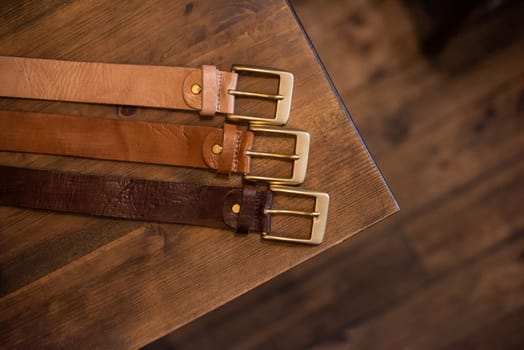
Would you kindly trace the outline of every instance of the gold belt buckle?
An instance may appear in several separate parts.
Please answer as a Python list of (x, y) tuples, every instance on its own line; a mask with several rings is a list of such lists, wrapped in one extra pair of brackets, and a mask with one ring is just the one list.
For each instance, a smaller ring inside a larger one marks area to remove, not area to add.
[(272, 153), (253, 151), (249, 150), (244, 153), (251, 157), (258, 157), (282, 159), (287, 159), (293, 162), (292, 174), (290, 178), (279, 178), (244, 174), (244, 180), (266, 182), (272, 184), (277, 184), (298, 185), (304, 182), (306, 174), (309, 154), (310, 136), (308, 132), (300, 130), (283, 128), (263, 125), (250, 124), (249, 129), (254, 132), (262, 132), (282, 134), (295, 136), (295, 149), (294, 154), (286, 154)]
[(253, 123), (261, 123), (273, 125), (285, 125), (288, 121), (290, 113), (292, 97), (294, 77), (292, 73), (278, 70), (241, 65), (234, 65), (232, 68), (232, 72), (239, 73), (243, 72), (279, 76), (279, 85), (277, 94), (267, 94), (229, 89), (228, 93), (235, 96), (249, 97), (273, 100), (276, 100), (276, 110), (273, 118), (263, 118), (259, 117), (234, 114), (228, 114), (226, 119), (233, 121), (247, 121)]
[(310, 212), (306, 211), (275, 209), (265, 209), (263, 214), (270, 215), (293, 215), (311, 217), (313, 221), (311, 230), (310, 237), (306, 239), (302, 239), (278, 236), (273, 235), (268, 232), (262, 232), (262, 238), (264, 239), (285, 242), (306, 244), (315, 245), (322, 243), (325, 233), (329, 203), (329, 195), (326, 193), (308, 190), (303, 190), (293, 187), (274, 185), (270, 185), (270, 190), (273, 192), (277, 192), (295, 195), (314, 197), (315, 199), (315, 204), (314, 211)]

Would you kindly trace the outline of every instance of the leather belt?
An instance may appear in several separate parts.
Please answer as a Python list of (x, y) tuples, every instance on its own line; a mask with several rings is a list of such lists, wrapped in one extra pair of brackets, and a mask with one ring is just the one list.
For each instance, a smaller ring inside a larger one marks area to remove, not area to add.
[[(225, 123), (222, 128), (97, 118), (86, 118), (51, 114), (5, 111), (0, 110), (0, 150), (7, 151), (27, 152), (84, 157), (111, 160), (127, 161), (215, 169), (221, 174), (242, 173), (247, 180), (295, 185), (304, 182), (307, 169), (309, 146), (309, 134), (304, 131), (252, 124), (248, 130), (240, 130), (234, 125)], [(295, 137), (295, 152), (289, 155), (255, 151), (253, 145), (254, 134), (259, 132), (290, 135)], [(292, 163), (292, 175), (288, 178), (282, 178), (254, 175), (250, 173), (250, 161), (251, 157), (264, 157), (286, 159)]]
[[(285, 125), (289, 117), (293, 84), (293, 76), (290, 72), (239, 65), (233, 66), (232, 72), (218, 71), (215, 66), (206, 65), (201, 68), (192, 68), (79, 62), (56, 60), (0, 56), (0, 76), (2, 80), (0, 87), (0, 96), (20, 98), (53, 100), (105, 104), (128, 105), (163, 108), (198, 111), (203, 115), (213, 115), (217, 113), (226, 113), (228, 119), (234, 121), (242, 120), (277, 125)], [(235, 114), (235, 97), (249, 97), (276, 100), (275, 114), (273, 118), (265, 118)], [(270, 75), (279, 77), (279, 87), (276, 94), (268, 94), (236, 90), (239, 73)]]
[[(320, 244), (323, 239), (326, 225), (329, 197), (326, 193), (304, 190), (285, 186), (248, 183), (239, 188), (176, 183), (110, 176), (87, 175), (76, 173), (0, 166), (0, 205), (4, 205), (35, 209), (40, 209), (81, 214), (138, 220), (186, 224), (222, 228), (231, 228), (240, 233), (260, 232), (264, 239), (310, 244)], [(310, 237), (305, 239), (271, 235), (271, 215), (298, 215), (312, 218)], [(273, 196), (278, 193), (311, 197), (315, 198), (315, 207), (313, 211), (287, 210), (271, 208)]]

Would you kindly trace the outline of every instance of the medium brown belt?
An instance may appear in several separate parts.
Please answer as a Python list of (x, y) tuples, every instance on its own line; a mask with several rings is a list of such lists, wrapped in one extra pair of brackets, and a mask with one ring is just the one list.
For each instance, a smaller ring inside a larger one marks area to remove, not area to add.
[[(240, 233), (258, 232), (266, 239), (309, 244), (320, 244), (323, 239), (326, 225), (329, 196), (324, 193), (283, 186), (249, 183), (244, 184), (242, 188), (211, 186), (155, 181), (123, 177), (88, 175), (76, 173), (0, 166), (0, 205), (4, 205), (35, 209), (40, 209), (81, 214), (138, 220), (186, 224), (222, 228), (231, 228)], [(312, 218), (312, 222), (310, 237), (305, 239), (271, 235), (271, 215), (298, 215)], [(296, 210), (272, 209), (272, 197), (278, 193), (314, 197), (316, 206), (312, 212)]]
[[(228, 114), (228, 119), (233, 121), (242, 120), (278, 125), (285, 125), (289, 117), (292, 96), (293, 76), (290, 72), (237, 65), (233, 67), (232, 72), (218, 71), (216, 67), (207, 65), (200, 68), (192, 68), (81, 62), (15, 57), (0, 56), (0, 96), (8, 97), (122, 105), (128, 105), (187, 110), (198, 111), (203, 115), (213, 115), (218, 112)], [(265, 118), (235, 114), (235, 96), (262, 98), (276, 101), (275, 118)], [(279, 78), (279, 87), (276, 94), (266, 94), (236, 90), (239, 73), (271, 75)]]
[[(137, 121), (131, 121), (97, 118), (85, 118), (51, 114), (5, 111), (0, 110), (0, 150), (7, 151), (28, 152), (93, 158), (101, 159), (138, 162), (215, 169), (222, 174), (239, 173), (244, 174), (245, 179), (295, 185), (303, 182), (306, 176), (309, 147), (309, 134), (305, 131), (261, 125), (251, 125), (249, 131), (241, 130), (234, 125), (225, 123), (222, 128)], [(254, 136), (257, 132), (291, 135), (295, 137), (295, 153), (290, 155), (259, 152), (252, 149)], [(257, 176), (250, 173), (250, 161), (251, 157), (270, 157), (289, 160), (293, 164), (291, 177), (284, 178)]]

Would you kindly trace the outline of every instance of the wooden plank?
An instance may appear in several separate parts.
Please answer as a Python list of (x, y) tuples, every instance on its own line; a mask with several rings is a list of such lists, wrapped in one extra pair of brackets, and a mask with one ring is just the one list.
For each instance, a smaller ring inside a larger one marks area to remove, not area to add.
[(479, 326), (492, 324), (492, 320), (501, 318), (515, 310), (520, 309), (524, 306), (524, 281), (522, 277), (524, 273), (522, 254), (524, 247), (524, 240), (521, 233), (514, 235), (480, 259), (457, 269), (452, 273), (432, 283), (412, 297), (363, 324), (348, 327), (330, 344), (326, 344), (322, 349), (339, 349), (348, 347), (382, 349), (408, 349), (441, 348), (459, 341), (463, 336), (477, 330)]
[[(298, 267), (209, 314), (184, 327), (147, 348), (161, 348), (161, 344), (168, 344), (172, 347), (185, 349), (220, 348), (229, 348), (248, 349), (274, 347), (281, 348), (308, 348), (318, 335), (337, 331), (340, 322), (353, 322), (378, 312), (394, 300), (401, 298), (409, 291), (415, 289), (425, 274), (418, 261), (400, 236), (392, 230), (387, 234), (359, 235), (327, 254), (323, 254), (313, 261), (308, 262)], [(404, 276), (397, 276), (394, 272), (400, 270), (404, 271)], [(370, 239), (375, 243), (369, 245)]]
[[(1, 210), (0, 261), (2, 284), (0, 337), (6, 345), (56, 347), (140, 347), (342, 241), (399, 209), (330, 84), (286, 3), (280, 0), (263, 2), (226, 0), (210, 3), (183, 1), (146, 2), (135, 0), (124, 3), (44, 0), (38, 10), (24, 2), (11, 2), (1, 8), (0, 17), (9, 17), (0, 30), (0, 54), (102, 62), (194, 66), (212, 63), (225, 70), (235, 62), (274, 67), (294, 72), (296, 78), (290, 127), (308, 129), (312, 138), (308, 176), (305, 187), (326, 191), (332, 195), (326, 242), (317, 248), (261, 242), (258, 236), (239, 237), (230, 232), (177, 225), (163, 225), (139, 222), (132, 223), (57, 214), (46, 214), (9, 208)], [(26, 155), (3, 152), (0, 157), (1, 164), (141, 177), (154, 179), (236, 186), (241, 183), (241, 177), (223, 178), (209, 172), (189, 169), (39, 155)], [(4, 99), (0, 99), (0, 108), (73, 114), (86, 118), (97, 116), (221, 126), (224, 117), (204, 121), (192, 113), (147, 109), (122, 109), (117, 107)], [(260, 170), (270, 171), (272, 165), (263, 165)], [(253, 111), (256, 106), (248, 106), (246, 112)]]
[[(426, 206), (433, 200), (471, 181), (483, 172), (498, 168), (509, 161), (518, 157), (524, 145), (524, 132), (522, 120), (521, 98), (524, 85), (523, 74), (501, 86), (493, 85), (485, 95), (479, 95), (460, 109), (447, 114), (446, 122), (436, 124), (432, 128), (417, 132), (418, 137), (396, 147), (395, 153), (382, 158), (383, 167), (390, 177), (390, 182), (393, 187), (399, 189), (399, 202), (405, 203), (406, 213)], [(400, 158), (403, 166), (398, 166)]]
[[(436, 274), (458, 265), (521, 230), (524, 226), (524, 218), (522, 211), (524, 204), (524, 153), (522, 153), (494, 174), (485, 174), (490, 177), (488, 181), (484, 176), (476, 181), (472, 182), (467, 188), (451, 195), (448, 200), (442, 203), (436, 203), (422, 215), (413, 215), (410, 221), (405, 223), (402, 227), (403, 234), (408, 238), (411, 245), (421, 259), (426, 269)], [(444, 225), (428, 225), (428, 223), (439, 223)]]
[(521, 349), (524, 342), (524, 308), (521, 308), (500, 319), (494, 320), (485, 326), (471, 333), (464, 338), (449, 346), (445, 346), (445, 349), (454, 350), (485, 350), (496, 349), (517, 350)]
[[(59, 214), (32, 211), (27, 219), (22, 220), (24, 226), (15, 233), (15, 228), (20, 227), (19, 220), (11, 221), (13, 215), (26, 217), (28, 211), (12, 208), (0, 208), (0, 214), (8, 210), (15, 213), (3, 215), (2, 231), (12, 233), (3, 235), (0, 245), (0, 259), (2, 275), (0, 294), (5, 295), (57, 269), (83, 255), (88, 251), (92, 251), (117, 238), (121, 237), (140, 225), (136, 223), (117, 220), (105, 220), (102, 226), (96, 219), (80, 216), (72, 216), (64, 222)], [(65, 245), (71, 248), (64, 251)], [(8, 226), (15, 226), (10, 230)], [(46, 225), (43, 231), (42, 224)], [(21, 239), (22, 237), (31, 239)]]

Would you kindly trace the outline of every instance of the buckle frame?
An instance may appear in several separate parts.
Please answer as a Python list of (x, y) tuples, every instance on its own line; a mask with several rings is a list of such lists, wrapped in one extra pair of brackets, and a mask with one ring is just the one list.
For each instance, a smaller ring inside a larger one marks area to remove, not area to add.
[(290, 155), (285, 154), (250, 151), (246, 151), (245, 154), (251, 157), (258, 157), (282, 159), (287, 159), (293, 161), (292, 170), (292, 176), (289, 178), (281, 178), (244, 174), (244, 179), (249, 181), (264, 182), (275, 184), (298, 185), (304, 182), (306, 176), (309, 153), (310, 139), (309, 133), (305, 131), (294, 129), (287, 129), (266, 125), (254, 124), (250, 124), (249, 130), (255, 132), (263, 132), (290, 135), (295, 136), (295, 149), (294, 154)]
[(312, 217), (313, 221), (309, 238), (305, 239), (277, 236), (265, 231), (261, 233), (263, 239), (283, 242), (314, 245), (318, 245), (322, 243), (324, 238), (327, 222), (329, 203), (329, 195), (326, 193), (316, 191), (299, 189), (292, 187), (276, 185), (270, 185), (269, 189), (273, 192), (277, 192), (305, 196), (315, 198), (315, 207), (313, 212), (293, 210), (269, 209), (264, 209), (264, 214), (269, 215), (292, 215)]
[(292, 73), (278, 70), (244, 65), (233, 65), (232, 72), (239, 73), (246, 72), (277, 76), (279, 77), (279, 85), (277, 94), (268, 94), (235, 90), (233, 89), (228, 89), (228, 94), (236, 96), (250, 97), (263, 99), (276, 100), (276, 110), (273, 118), (266, 118), (234, 114), (227, 114), (226, 119), (233, 121), (247, 121), (251, 123), (267, 124), (272, 125), (279, 125), (281, 126), (287, 124), (289, 118), (291, 106), (293, 89), (294, 77)]

